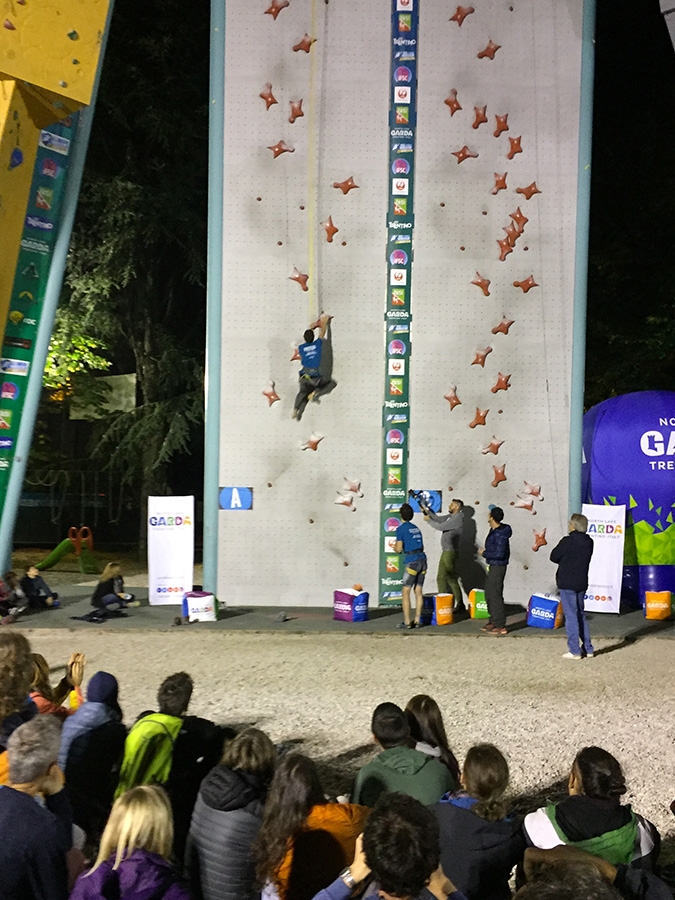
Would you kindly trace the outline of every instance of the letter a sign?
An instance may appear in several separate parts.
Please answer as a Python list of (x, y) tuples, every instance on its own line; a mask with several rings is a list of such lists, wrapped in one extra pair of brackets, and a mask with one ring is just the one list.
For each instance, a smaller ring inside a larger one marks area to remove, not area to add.
[(231, 511), (243, 511), (252, 509), (253, 495), (253, 489), (249, 487), (220, 487), (219, 502), (220, 509)]

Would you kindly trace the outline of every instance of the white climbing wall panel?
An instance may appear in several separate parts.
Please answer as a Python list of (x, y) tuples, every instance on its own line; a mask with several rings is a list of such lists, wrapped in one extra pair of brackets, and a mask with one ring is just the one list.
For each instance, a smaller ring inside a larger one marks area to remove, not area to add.
[[(223, 347), (220, 485), (253, 487), (253, 510), (219, 512), (219, 596), (233, 605), (329, 605), (333, 590), (359, 582), (377, 599), (380, 549), (380, 489), (384, 387), (387, 211), (390, 188), (389, 139), (391, 0), (228, 0), (226, 33)], [(443, 489), (444, 506), (455, 495), (472, 508), (481, 547), (489, 502), (502, 506), (514, 531), (506, 601), (525, 604), (532, 592), (551, 589), (554, 571), (546, 552), (566, 530), (568, 437), (581, 49), (582, 0), (474, 0), (474, 11), (463, 18), (447, 0), (417, 0), (419, 11), (415, 216), (410, 376), (409, 488)], [(332, 315), (335, 391), (309, 407), (301, 423), (291, 419), (299, 363), (290, 359), (303, 331), (324, 310)], [(432, 590), (439, 549), (438, 534), (425, 530)], [(355, 509), (337, 503), (345, 477), (360, 482), (364, 497), (344, 493)], [(545, 529), (549, 546), (534, 552), (535, 534)], [(359, 187), (346, 193), (332, 186), (351, 177)], [(323, 225), (330, 218), (338, 230), (330, 243)], [(478, 410), (488, 410), (484, 423), (470, 427)], [(501, 376), (510, 376), (508, 390), (495, 390)], [(540, 499), (527, 492), (526, 483), (541, 486)], [(290, 275), (307, 275), (307, 292)], [(278, 402), (263, 395), (273, 381)], [(495, 138), (499, 115), (509, 127)], [(506, 188), (496, 191), (496, 175), (505, 175)], [(476, 276), (491, 281), (485, 296)], [(273, 155), (280, 142), (294, 151)], [(483, 366), (472, 361), (489, 347)], [(461, 405), (447, 401), (453, 387)], [(301, 449), (314, 435), (316, 449)], [(450, 114), (453, 95), (462, 107)], [(465, 146), (472, 156), (456, 161)]]

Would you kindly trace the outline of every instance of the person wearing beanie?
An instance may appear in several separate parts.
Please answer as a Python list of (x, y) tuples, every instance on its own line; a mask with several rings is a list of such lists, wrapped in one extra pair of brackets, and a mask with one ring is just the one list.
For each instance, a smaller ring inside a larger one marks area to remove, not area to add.
[(58, 762), (66, 777), (66, 790), (72, 806), (74, 822), (85, 830), (91, 839), (96, 840), (101, 834), (112, 805), (127, 732), (122, 722), (122, 713), (118, 700), (118, 680), (110, 673), (99, 670), (91, 679), (87, 688), (87, 701), (64, 723)]
[(487, 634), (498, 636), (507, 635), (506, 622), (506, 614), (503, 593), (503, 588), (506, 572), (510, 557), (510, 538), (513, 532), (509, 525), (503, 522), (504, 514), (503, 509), (497, 506), (491, 506), (488, 516), (489, 531), (485, 541), (485, 547), (480, 551), (488, 565), (485, 587), (485, 594), (490, 620), (481, 630)]

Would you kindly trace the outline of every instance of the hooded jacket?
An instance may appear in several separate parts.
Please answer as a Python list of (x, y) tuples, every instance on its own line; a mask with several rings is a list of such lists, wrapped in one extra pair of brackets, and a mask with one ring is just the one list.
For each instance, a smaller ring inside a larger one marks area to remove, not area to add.
[(438, 760), (407, 746), (399, 746), (382, 751), (372, 762), (365, 765), (357, 774), (353, 796), (353, 801), (373, 807), (381, 793), (400, 792), (409, 795), (426, 805), (437, 802), (445, 793), (456, 789), (457, 785), (448, 769)]
[(509, 542), (512, 535), (512, 529), (508, 524), (502, 523), (497, 527), (490, 530), (485, 541), (484, 557), (488, 565), (503, 566), (508, 565), (510, 557), (510, 546)]
[(185, 863), (194, 897), (198, 900), (249, 900), (260, 893), (255, 888), (255, 867), (251, 847), (259, 831), (266, 794), (266, 785), (249, 773), (233, 770), (219, 763), (202, 781), (192, 817), (186, 848)]
[(114, 855), (108, 859), (91, 874), (84, 874), (78, 878), (70, 895), (70, 900), (99, 900), (104, 897), (108, 900), (191, 900), (190, 894), (180, 883), (171, 865), (159, 855), (142, 850), (136, 850), (127, 858), (123, 860), (117, 870), (113, 869)]
[(471, 810), (476, 801), (468, 797), (469, 803), (460, 803), (452, 795), (448, 795), (430, 808), (440, 825), (441, 863), (445, 873), (458, 890), (471, 900), (506, 900), (512, 895), (508, 884), (510, 874), (515, 865), (522, 861), (526, 843), (520, 823), (509, 817), (496, 821), (487, 821)]

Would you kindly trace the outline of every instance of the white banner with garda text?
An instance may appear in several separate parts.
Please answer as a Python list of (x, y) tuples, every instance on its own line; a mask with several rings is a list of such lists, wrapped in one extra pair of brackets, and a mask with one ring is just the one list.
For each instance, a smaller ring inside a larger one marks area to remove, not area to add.
[(184, 594), (193, 589), (194, 543), (194, 496), (150, 496), (148, 500), (148, 553), (149, 575), (149, 601), (151, 605), (181, 604)]
[(584, 603), (586, 611), (619, 613), (623, 568), (625, 517), (625, 505), (612, 506), (584, 504), (581, 511), (589, 521), (588, 533), (594, 541), (594, 550), (589, 569), (589, 582)]

